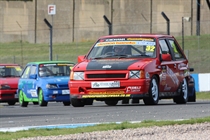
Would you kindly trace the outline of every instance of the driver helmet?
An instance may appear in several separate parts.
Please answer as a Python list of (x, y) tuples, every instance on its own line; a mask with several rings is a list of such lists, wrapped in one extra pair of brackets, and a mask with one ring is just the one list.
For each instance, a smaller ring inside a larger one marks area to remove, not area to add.
[(41, 67), (39, 69), (39, 76), (42, 77), (46, 76), (46, 69), (47, 68)]
[(123, 45), (117, 45), (115, 46), (114, 47), (114, 52), (117, 54), (125, 54), (127, 46)]

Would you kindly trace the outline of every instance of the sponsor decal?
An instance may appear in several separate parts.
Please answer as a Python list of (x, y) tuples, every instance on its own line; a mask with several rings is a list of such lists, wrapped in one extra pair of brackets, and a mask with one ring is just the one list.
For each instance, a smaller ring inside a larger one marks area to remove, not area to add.
[(82, 98), (105, 98), (118, 97), (130, 97), (130, 94), (111, 94), (109, 95), (82, 95)]
[(102, 68), (111, 68), (113, 66), (109, 65), (106, 65), (102, 66)]
[(135, 41), (124, 41), (122, 42), (101, 42), (97, 43), (96, 47), (97, 46), (104, 46), (117, 45), (134, 45), (138, 43)]
[(124, 38), (113, 38), (109, 39), (104, 40), (106, 41), (124, 41), (126, 39)]
[(154, 41), (154, 39), (152, 38), (127, 38), (127, 40), (139, 40), (150, 41)]
[(172, 88), (170, 87), (168, 87), (167, 83), (164, 87), (164, 91), (168, 91)]
[(133, 92), (140, 92), (141, 88), (141, 86), (129, 86), (128, 88), (127, 86), (126, 93)]
[(62, 90), (62, 94), (70, 94), (70, 91), (68, 90)]
[(27, 93), (31, 94), (32, 97), (38, 97), (36, 90), (28, 90)]
[(53, 94), (58, 94), (58, 91), (53, 91)]
[(174, 83), (175, 84), (177, 84), (178, 86), (179, 81), (175, 73), (168, 67), (167, 68), (167, 73), (170, 77)]
[(116, 91), (91, 91), (87, 93), (90, 94), (101, 94), (99, 95), (103, 94), (105, 95), (108, 94), (124, 94), (124, 91), (120, 90)]
[(105, 82), (91, 82), (91, 88), (107, 88), (120, 87), (120, 82), (118, 81), (107, 81)]

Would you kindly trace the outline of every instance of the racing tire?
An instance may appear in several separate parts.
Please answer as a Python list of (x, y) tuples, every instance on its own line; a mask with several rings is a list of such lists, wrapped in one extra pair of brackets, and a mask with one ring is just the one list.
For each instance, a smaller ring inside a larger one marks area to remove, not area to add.
[(48, 105), (48, 102), (45, 101), (44, 98), (43, 90), (41, 89), (39, 89), (38, 100), (39, 106), (43, 107)]
[(188, 100), (188, 84), (186, 78), (184, 78), (182, 83), (181, 86), (181, 91), (179, 96), (173, 98), (174, 102), (177, 104), (186, 104)]
[(129, 104), (129, 99), (123, 99), (122, 102), (122, 104)]
[(109, 106), (116, 106), (118, 102), (118, 100), (105, 100), (105, 104)]
[(131, 104), (139, 104), (139, 102), (140, 104), (139, 99), (134, 98), (134, 100), (133, 98), (131, 102), (133, 103)]
[(71, 103), (73, 107), (84, 107), (85, 104), (84, 103), (81, 99), (75, 99), (71, 98)]
[(38, 105), (40, 103), (36, 102), (33, 102), (34, 105)]
[(10, 101), (6, 103), (8, 103), (8, 105), (15, 105), (16, 103), (16, 101)]
[(157, 76), (153, 76), (151, 79), (148, 94), (149, 92), (149, 97), (143, 98), (144, 104), (147, 105), (157, 105), (159, 101), (159, 88), (158, 81), (156, 77)]
[(188, 102), (196, 102), (196, 93), (194, 89), (193, 96), (188, 97)]
[(63, 102), (63, 105), (66, 106), (70, 106), (71, 104), (71, 102), (70, 101), (67, 101)]
[(93, 105), (93, 99), (87, 99), (83, 102), (85, 102), (85, 105)]
[(19, 97), (18, 97), (19, 99), (19, 103), (21, 107), (27, 107), (28, 106), (28, 102), (24, 101), (24, 95), (22, 94), (24, 94), (21, 89), (19, 92)]

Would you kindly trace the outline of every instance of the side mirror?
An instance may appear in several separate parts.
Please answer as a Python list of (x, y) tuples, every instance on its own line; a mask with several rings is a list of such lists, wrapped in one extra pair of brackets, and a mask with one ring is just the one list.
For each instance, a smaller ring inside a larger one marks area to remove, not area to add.
[(194, 68), (189, 68), (189, 71), (192, 72), (194, 71)]
[(171, 61), (172, 59), (171, 60), (171, 55), (169, 54), (162, 54), (161, 57), (162, 57), (162, 61)]
[(83, 61), (84, 61), (85, 57), (85, 55), (82, 55), (78, 56), (77, 62), (79, 63)]
[(31, 74), (30, 76), (29, 74), (29, 79), (36, 79), (37, 77), (37, 75), (35, 74)]

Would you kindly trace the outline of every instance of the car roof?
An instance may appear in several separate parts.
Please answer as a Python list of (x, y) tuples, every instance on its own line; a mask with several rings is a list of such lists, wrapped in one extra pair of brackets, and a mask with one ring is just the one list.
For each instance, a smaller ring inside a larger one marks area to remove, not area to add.
[(37, 61), (35, 62), (30, 62), (27, 64), (48, 64), (61, 63), (65, 63), (76, 64), (74, 62), (68, 61)]
[(0, 63), (0, 66), (21, 66), (19, 64), (9, 63)]
[(172, 38), (173, 36), (165, 34), (158, 34), (144, 33), (136, 33), (132, 34), (125, 34), (111, 35), (103, 36), (98, 39), (111, 38), (126, 37), (148, 37), (149, 38), (150, 37), (155, 38), (168, 37)]

